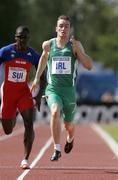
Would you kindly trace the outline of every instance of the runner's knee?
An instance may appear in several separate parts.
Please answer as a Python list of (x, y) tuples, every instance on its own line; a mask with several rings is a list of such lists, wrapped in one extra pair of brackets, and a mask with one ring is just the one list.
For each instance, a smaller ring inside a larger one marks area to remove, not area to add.
[(6, 135), (7, 134), (8, 135), (12, 133), (13, 127), (13, 121), (12, 120), (8, 120), (4, 119), (6, 120), (2, 120), (2, 123), (3, 129)]
[(72, 123), (65, 122), (64, 125), (66, 130), (68, 131), (72, 131), (74, 128), (74, 124)]
[(53, 104), (55, 105), (52, 105), (51, 110), (51, 115), (54, 119), (58, 117), (60, 113), (60, 110), (58, 105), (57, 104)]

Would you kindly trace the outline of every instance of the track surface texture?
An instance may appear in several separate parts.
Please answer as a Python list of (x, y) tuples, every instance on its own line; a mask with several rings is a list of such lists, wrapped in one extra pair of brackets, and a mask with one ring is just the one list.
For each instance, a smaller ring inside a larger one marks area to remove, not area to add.
[(35, 123), (35, 139), (30, 157), (29, 162), (31, 169), (23, 171), (25, 170), (20, 169), (20, 163), (23, 157), (23, 132), (24, 130), (22, 121), (15, 126), (12, 136), (5, 136), (3, 132), (1, 125), (0, 128), (0, 180), (23, 180), (21, 179), (30, 180), (89, 180), (118, 180), (118, 160), (115, 156), (111, 151), (107, 145), (97, 133), (91, 128), (90, 124), (80, 124), (76, 126), (74, 145), (73, 149), (72, 149), (71, 153), (67, 154), (64, 153), (64, 146), (66, 138), (66, 134), (65, 130), (62, 131), (61, 138), (62, 157), (56, 162), (51, 162), (50, 157), (53, 152), (53, 146), (50, 132), (50, 128), (49, 124), (43, 123), (38, 123), (40, 122)]

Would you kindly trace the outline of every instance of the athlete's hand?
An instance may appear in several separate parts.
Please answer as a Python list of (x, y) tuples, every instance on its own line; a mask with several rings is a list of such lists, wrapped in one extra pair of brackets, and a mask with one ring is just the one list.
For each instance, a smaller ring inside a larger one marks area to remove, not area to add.
[(39, 83), (35, 78), (32, 84), (30, 89), (31, 93), (35, 92), (39, 86)]
[(78, 41), (73, 37), (75, 36), (71, 36), (70, 41), (72, 45), (73, 51), (75, 54), (78, 49)]

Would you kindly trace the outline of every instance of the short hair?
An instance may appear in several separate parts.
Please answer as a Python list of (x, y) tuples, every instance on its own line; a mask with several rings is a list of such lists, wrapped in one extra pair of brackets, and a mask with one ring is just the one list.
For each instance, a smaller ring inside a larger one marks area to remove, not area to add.
[(69, 16), (65, 15), (60, 15), (57, 20), (57, 23), (60, 19), (65, 20), (70, 22), (70, 26), (71, 24), (71, 20)]
[(30, 34), (29, 28), (27, 26), (21, 25), (22, 26), (18, 26), (16, 29), (16, 34), (20, 29), (20, 31), (24, 31), (28, 33), (26, 34)]
[(70, 17), (65, 15), (62, 15), (58, 17), (58, 20), (62, 19), (70, 21)]

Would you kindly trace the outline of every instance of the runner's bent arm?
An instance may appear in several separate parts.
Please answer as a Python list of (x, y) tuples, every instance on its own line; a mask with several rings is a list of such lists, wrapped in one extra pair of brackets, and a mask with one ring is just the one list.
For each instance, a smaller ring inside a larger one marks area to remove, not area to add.
[(85, 55), (84, 49), (83, 51), (80, 47), (79, 49), (78, 42), (78, 41), (73, 38), (71, 39), (73, 50), (73, 51), (78, 60), (81, 62), (84, 67), (85, 68), (89, 70), (93, 69), (92, 68), (92, 61), (90, 57), (86, 54)]

